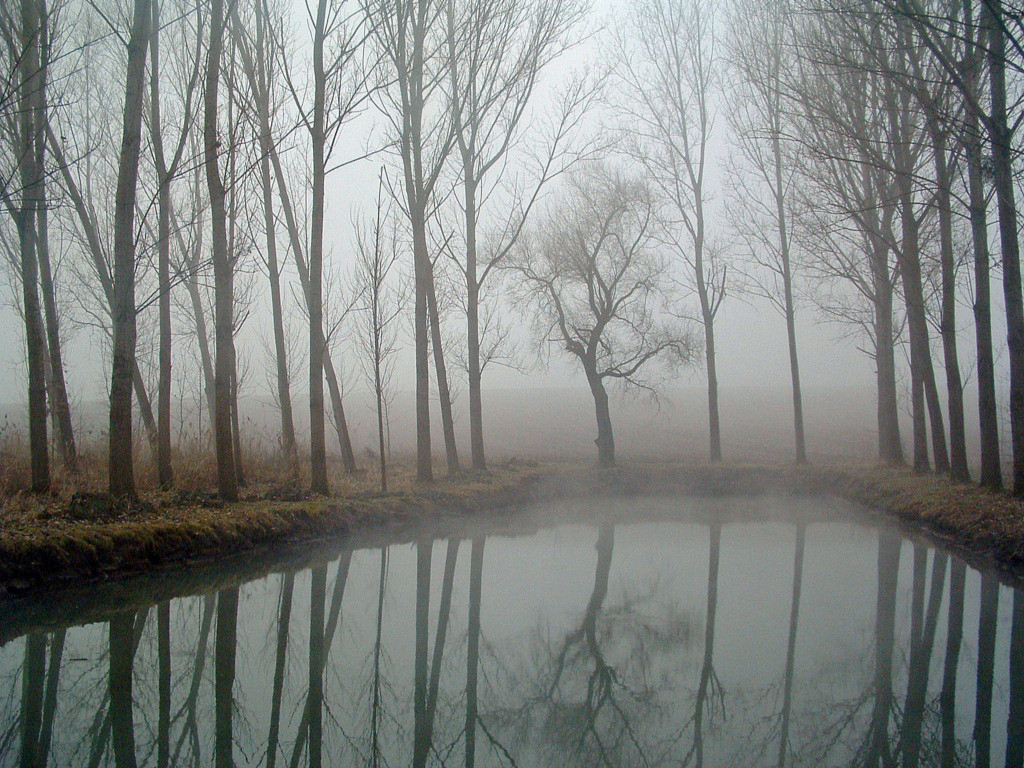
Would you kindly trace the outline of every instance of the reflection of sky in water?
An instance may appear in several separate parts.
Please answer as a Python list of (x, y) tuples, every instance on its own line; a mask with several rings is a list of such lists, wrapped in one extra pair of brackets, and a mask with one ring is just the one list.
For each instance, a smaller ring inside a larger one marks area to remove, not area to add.
[[(712, 655), (705, 654), (712, 530), (705, 524), (661, 521), (597, 526), (567, 523), (524, 536), (489, 536), (483, 547), (476, 765), (677, 765), (702, 755), (706, 765), (777, 765), (782, 734), (798, 529), (805, 533), (788, 725), (787, 765), (862, 765), (876, 695), (876, 616), (878, 603), (879, 533), (863, 524), (813, 521), (800, 529), (792, 522), (725, 523), (720, 529)], [(415, 710), (417, 574), (417, 545), (397, 544), (388, 548), (379, 655), (375, 654), (381, 549), (356, 550), (346, 571), (333, 561), (326, 571), (325, 622), (338, 618), (324, 673), (323, 758), (325, 765), (372, 765), (373, 702), (376, 688), (380, 765), (408, 765), (418, 730)], [(46, 690), (53, 678), (36, 673), (25, 686), (26, 640), (22, 637), (0, 648), (0, 766), (17, 765), (35, 701), (46, 732), (47, 713), (53, 710), (49, 765), (115, 765), (108, 713), (108, 624), (94, 624), (66, 631), (55, 698)], [(169, 754), (179, 765), (214, 764), (216, 649), (216, 600), (199, 596), (173, 600), (170, 607), (171, 696)], [(429, 646), (423, 676), (426, 691), (436, 677), (437, 693), (427, 765), (464, 765), (472, 541), (462, 539), (450, 577), (450, 611), (439, 669), (433, 670), (448, 545), (436, 540), (431, 557)], [(240, 587), (232, 730), (237, 765), (264, 765), (272, 712), (283, 576), (276, 574)], [(308, 749), (295, 750), (309, 685), (310, 571), (296, 573), (280, 695), (279, 765), (307, 765)], [(146, 614), (133, 664), (134, 738), (140, 765), (158, 764), (159, 676), (157, 609)], [(972, 764), (977, 682), (980, 574), (968, 568), (955, 700), (956, 764)], [(896, 749), (906, 716), (914, 605), (914, 546), (902, 542), (896, 591), (889, 740)], [(937, 603), (922, 720), (920, 765), (938, 765), (942, 734), (939, 694), (944, 679), (951, 569), (947, 567), (941, 603)], [(1013, 592), (1000, 588), (994, 676), (992, 763), (1003, 764), (1009, 696), (1008, 655)], [(934, 552), (929, 551), (920, 623), (926, 629)], [(45, 655), (53, 658), (61, 633), (46, 634)], [(670, 501), (651, 503), (670, 511)]]

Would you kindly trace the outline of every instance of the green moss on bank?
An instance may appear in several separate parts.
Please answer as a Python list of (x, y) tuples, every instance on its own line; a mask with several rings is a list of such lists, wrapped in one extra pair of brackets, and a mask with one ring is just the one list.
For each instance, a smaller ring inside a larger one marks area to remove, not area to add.
[(141, 505), (107, 509), (80, 500), (58, 507), (6, 502), (0, 514), (0, 595), (22, 594), (46, 587), (148, 572), (169, 566), (206, 561), (281, 543), (339, 536), (370, 526), (397, 526), (447, 515), (467, 515), (546, 499), (661, 494), (704, 496), (754, 495), (768, 492), (807, 495), (834, 494), (887, 514), (949, 541), (958, 549), (1010, 569), (1024, 568), (1024, 505), (1012, 498), (931, 476), (914, 476), (910, 471), (866, 466), (797, 467), (789, 465), (695, 465), (645, 464), (604, 471), (580, 467), (510, 462), (486, 476), (470, 476), (419, 486), (399, 474), (395, 492), (383, 497), (356, 486), (335, 497), (279, 501), (280, 494), (264, 491), (236, 504), (220, 505), (210, 498), (188, 499), (154, 496)]

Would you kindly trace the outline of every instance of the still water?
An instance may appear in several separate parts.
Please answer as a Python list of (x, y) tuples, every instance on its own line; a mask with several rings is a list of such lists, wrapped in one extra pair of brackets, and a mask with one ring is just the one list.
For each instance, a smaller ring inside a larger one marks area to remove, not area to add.
[(517, 519), (536, 521), (519, 531), (477, 523), (405, 534), (405, 542), (339, 542), (309, 568), (278, 571), (242, 583), (219, 575), (221, 589), (147, 603), (134, 598), (130, 610), (55, 600), (0, 647), (0, 766), (482, 766), (859, 766), (1020, 765), (1024, 714), (1024, 595), (957, 559), (834, 500), (746, 500), (738, 505), (682, 499), (642, 499), (628, 502), (558, 504), (524, 511)]

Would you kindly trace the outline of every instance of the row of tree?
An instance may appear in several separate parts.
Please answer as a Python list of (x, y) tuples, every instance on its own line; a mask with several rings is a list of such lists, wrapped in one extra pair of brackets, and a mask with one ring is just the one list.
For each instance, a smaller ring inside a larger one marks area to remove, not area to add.
[[(969, 479), (958, 306), (971, 296), (984, 486), (1002, 486), (990, 285), (993, 266), (1001, 268), (1010, 376), (1009, 416), (1015, 489), (1024, 493), (1024, 321), (1016, 205), (1016, 84), (1023, 60), (1021, 15), (998, 0), (785, 0), (636, 0), (611, 35), (591, 34), (590, 8), (580, 0), (309, 0), (304, 25), (275, 0), (135, 0), (131, 3), (19, 0), (0, 10), (5, 52), (1, 84), (3, 240), (26, 334), (32, 488), (49, 487), (50, 421), (61, 460), (74, 472), (78, 458), (61, 345), (70, 324), (98, 328), (110, 351), (109, 491), (134, 496), (133, 415), (136, 404), (164, 487), (174, 484), (172, 406), (184, 327), (192, 338), (217, 458), (219, 493), (233, 500), (244, 477), (238, 397), (245, 373), (235, 342), (253, 307), (269, 293), (273, 337), (268, 358), (283, 453), (298, 466), (292, 372), (302, 354), (308, 366), (310, 478), (313, 491), (327, 494), (327, 399), (345, 471), (357, 469), (343, 402), (343, 352), (360, 347), (376, 401), (382, 490), (386, 490), (385, 440), (389, 392), (405, 296), (411, 298), (415, 365), (417, 478), (432, 480), (430, 378), (436, 387), (448, 473), (460, 472), (453, 405), (453, 363), (465, 368), (472, 467), (486, 470), (481, 382), (484, 369), (510, 352), (500, 306), (512, 301), (533, 309), (539, 337), (581, 365), (595, 400), (600, 463), (616, 461), (607, 384), (656, 389), (667, 372), (703, 357), (707, 376), (710, 458), (722, 458), (715, 327), (727, 292), (764, 296), (785, 320), (792, 385), (796, 460), (807, 461), (795, 315), (801, 296), (864, 336), (877, 370), (879, 457), (890, 464), (904, 462), (899, 416), (901, 352), (908, 349), (914, 468)], [(370, 156), (384, 157), (373, 220), (355, 227), (358, 268), (341, 281), (325, 237), (328, 176)], [(600, 75), (553, 76), (579, 42), (600, 40)], [(309, 341), (298, 346), (286, 320), (290, 269)], [(718, 113), (728, 121), (728, 152), (715, 150)], [(994, 196), (999, 258), (989, 246), (989, 201)], [(123, 105), (120, 123), (108, 119), (112, 103)]]

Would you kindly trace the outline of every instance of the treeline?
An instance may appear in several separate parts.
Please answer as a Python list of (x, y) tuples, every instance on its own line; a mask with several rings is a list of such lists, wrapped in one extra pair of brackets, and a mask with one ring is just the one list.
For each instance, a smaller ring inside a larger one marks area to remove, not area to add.
[[(327, 422), (331, 419), (344, 472), (358, 470), (343, 399), (345, 371), (356, 357), (376, 400), (381, 489), (387, 489), (385, 458), (395, 357), (407, 315), (415, 348), (417, 478), (432, 480), (431, 396), (436, 393), (448, 474), (461, 472), (452, 393), (466, 384), (472, 469), (487, 468), (481, 385), (486, 368), (519, 358), (503, 308), (528, 313), (545, 347), (579, 362), (595, 399), (600, 463), (616, 461), (606, 384), (658, 389), (679, 365), (703, 361), (707, 377), (710, 459), (722, 459), (715, 337), (725, 297), (743, 292), (763, 298), (784, 321), (792, 380), (795, 460), (807, 462), (799, 367), (797, 309), (806, 304), (860, 336), (877, 369), (879, 458), (895, 465), (905, 461), (899, 414), (906, 356), (913, 468), (970, 480), (965, 424), (978, 418), (982, 485), (1002, 487), (991, 281), (1002, 280), (1009, 368), (1013, 489), (1024, 494), (1024, 323), (1016, 198), (1022, 10), (997, 0), (636, 0), (604, 31), (585, 0), (309, 0), (303, 9), (275, 0), (15, 0), (0, 9), (5, 54), (0, 74), (2, 237), (6, 270), (25, 329), (32, 489), (49, 489), (51, 451), (74, 474), (80, 462), (61, 345), (76, 327), (97, 333), (110, 357), (109, 492), (135, 495), (134, 428), (137, 415), (164, 488), (175, 485), (174, 404), (182, 417), (185, 390), (201, 392), (215, 448), (220, 496), (234, 500), (246, 478), (238, 398), (252, 367), (237, 340), (251, 313), (269, 302), (271, 332), (263, 354), (280, 420), (279, 450), (296, 474), (307, 454), (312, 491), (329, 493)], [(354, 224), (353, 255), (334, 253), (326, 235), (328, 177), (348, 174), (356, 161), (381, 165), (378, 182), (364, 192), (369, 216)], [(300, 450), (292, 399), (299, 367), (308, 369), (309, 447)], [(963, 391), (971, 368), (979, 391), (977, 415), (965, 413)], [(977, 348), (957, 349), (970, 324)]]

